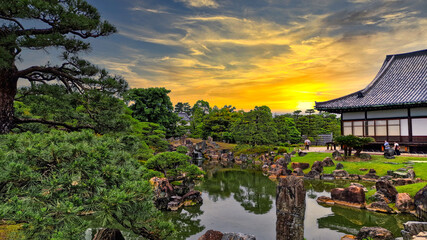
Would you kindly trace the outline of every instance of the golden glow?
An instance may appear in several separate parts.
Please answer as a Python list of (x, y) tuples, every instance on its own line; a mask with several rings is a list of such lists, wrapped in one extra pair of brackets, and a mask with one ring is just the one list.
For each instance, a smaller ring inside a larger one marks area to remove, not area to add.
[[(173, 102), (188, 102), (192, 104), (201, 99), (209, 101), (212, 106), (234, 105), (238, 109), (248, 110), (261, 105), (267, 105), (274, 111), (289, 112), (299, 109), (304, 110), (313, 107), (315, 101), (324, 101), (349, 94), (363, 88), (372, 80), (382, 64), (386, 54), (391, 54), (427, 48), (423, 40), (427, 39), (427, 19), (420, 19), (400, 18), (387, 23), (392, 27), (390, 31), (356, 35), (334, 34), (335, 27), (327, 25), (324, 20), (328, 15), (313, 15), (301, 16), (297, 22), (293, 22), (288, 25), (281, 25), (261, 19), (250, 19), (217, 15), (219, 16), (197, 16), (184, 18), (174, 23), (173, 27), (186, 33), (184, 37), (175, 33), (163, 33), (128, 27), (120, 28), (120, 34), (134, 40), (170, 46), (179, 46), (187, 51), (177, 53), (165, 54), (161, 57), (148, 57), (142, 52), (122, 46), (122, 51), (128, 52), (129, 59), (98, 59), (96, 60), (114, 72), (124, 76), (134, 88), (165, 87), (173, 91), (170, 95)], [(205, 0), (194, 1), (180, 0), (189, 4), (212, 5), (215, 1)], [(394, 16), (386, 16), (384, 24)]]

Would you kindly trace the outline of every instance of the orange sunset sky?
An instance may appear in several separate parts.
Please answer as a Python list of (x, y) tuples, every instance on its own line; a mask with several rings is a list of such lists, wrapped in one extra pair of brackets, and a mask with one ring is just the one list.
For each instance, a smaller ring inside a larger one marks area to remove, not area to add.
[(402, 1), (398, 0), (261, 0), (123, 0), (89, 0), (100, 12), (103, 17), (118, 28), (118, 33), (107, 38), (91, 40), (94, 49), (85, 57), (94, 63), (106, 68), (112, 73), (124, 76), (132, 88), (163, 87), (172, 90), (170, 97), (174, 104), (180, 101), (192, 104), (199, 99), (208, 100), (212, 106), (234, 105), (238, 109), (248, 110), (260, 105), (267, 105), (275, 112), (291, 112), (297, 109), (313, 108), (314, 101), (326, 101), (362, 89), (374, 78), (386, 55), (419, 50), (427, 48), (427, 3), (423, 0)]

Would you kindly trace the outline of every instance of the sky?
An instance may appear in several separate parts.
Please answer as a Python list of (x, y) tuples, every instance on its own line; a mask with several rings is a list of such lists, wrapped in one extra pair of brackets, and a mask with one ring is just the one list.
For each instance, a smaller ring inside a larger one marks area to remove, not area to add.
[(89, 3), (97, 7), (102, 17), (117, 27), (118, 33), (108, 37), (91, 40), (92, 50), (84, 57), (115, 74), (124, 76), (132, 88), (164, 87), (172, 91), (169, 95), (173, 103), (186, 102), (192, 104), (201, 99), (208, 101), (213, 106), (233, 105), (238, 109), (250, 110), (256, 106), (267, 105), (275, 112), (291, 112), (295, 110), (313, 108), (315, 101), (326, 101), (363, 89), (375, 76), (387, 54), (403, 53), (427, 48), (427, 1), (421, 0), (214, 0), (88, 0)]

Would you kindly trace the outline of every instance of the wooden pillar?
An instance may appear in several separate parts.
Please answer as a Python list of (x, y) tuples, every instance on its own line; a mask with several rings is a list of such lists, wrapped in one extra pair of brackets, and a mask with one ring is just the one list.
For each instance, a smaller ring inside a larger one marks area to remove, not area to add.
[(409, 142), (412, 142), (413, 140), (412, 125), (412, 121), (411, 112), (410, 108), (406, 109), (408, 110), (408, 130)]

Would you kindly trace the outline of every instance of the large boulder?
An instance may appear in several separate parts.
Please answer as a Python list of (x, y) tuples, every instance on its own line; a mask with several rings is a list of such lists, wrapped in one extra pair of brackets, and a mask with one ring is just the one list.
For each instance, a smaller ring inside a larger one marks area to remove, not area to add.
[(168, 208), (168, 204), (171, 198), (174, 194), (174, 190), (172, 186), (169, 182), (167, 178), (162, 178), (154, 177), (150, 179), (150, 183), (152, 186), (154, 194), (154, 202), (157, 208), (160, 209), (166, 209)]
[(343, 164), (342, 163), (338, 163), (336, 166), (336, 169), (339, 170), (344, 168)]
[(323, 163), (322, 161), (324, 167), (328, 167), (333, 166), (335, 165), (333, 161), (330, 157), (326, 157), (323, 161)]
[(276, 240), (303, 240), (304, 236), (304, 221), (306, 206), (305, 197), (306, 199), (306, 192), (303, 179), (294, 176), (290, 176), (286, 178), (281, 178), (276, 191), (276, 235)]
[(224, 233), (224, 234), (221, 240), (256, 240), (256, 238), (255, 236), (241, 233)]
[(323, 171), (323, 163), (320, 161), (315, 161), (312, 166), (311, 170), (315, 170), (320, 173), (324, 172)]
[(304, 176), (304, 173), (302, 169), (300, 168), (295, 168), (292, 173), (293, 175), (298, 176)]
[(415, 179), (416, 177), (415, 171), (413, 169), (409, 169), (407, 172), (407, 177), (411, 179)]
[(384, 153), (384, 157), (387, 159), (393, 159), (395, 158), (394, 154), (394, 150), (392, 149), (387, 149), (389, 150), (385, 150)]
[(336, 161), (337, 157), (341, 157), (341, 153), (337, 150), (335, 150), (332, 154), (333, 159), (335, 159)]
[(413, 236), (415, 236), (422, 232), (427, 232), (427, 222), (407, 221), (409, 222), (404, 223), (404, 230), (401, 231), (403, 239), (406, 240), (412, 240), (413, 238)]
[(418, 191), (414, 197), (414, 202), (417, 216), (422, 219), (427, 220), (427, 184), (425, 187)]
[(349, 176), (348, 172), (344, 170), (334, 170), (333, 173), (332, 173), (335, 178), (348, 178)]
[(312, 179), (320, 179), (321, 177), (321, 172), (319, 172), (316, 170), (312, 170), (304, 176), (307, 178)]
[(375, 240), (394, 240), (394, 237), (392, 233), (388, 230), (384, 228), (380, 227), (362, 227), (357, 235), (357, 239), (361, 240), (364, 239), (370, 239), (368, 238)]
[(360, 204), (364, 204), (365, 202), (365, 193), (363, 189), (363, 188), (356, 186), (350, 186), (346, 188), (335, 188), (331, 190), (331, 198), (335, 201), (340, 201), (344, 202)]
[(395, 202), (396, 198), (396, 196), (398, 193), (395, 187), (388, 181), (377, 181), (375, 186), (376, 186), (377, 193), (378, 192), (382, 193), (386, 198), (390, 200), (390, 202)]
[(408, 193), (398, 193), (396, 196), (396, 201), (395, 205), (397, 209), (401, 212), (409, 212), (415, 209), (414, 201), (413, 200)]
[(207, 232), (197, 239), (200, 240), (221, 240), (224, 234), (221, 232), (213, 230), (208, 230)]
[(370, 204), (367, 207), (368, 210), (373, 211), (385, 213), (394, 213), (394, 210), (390, 207), (389, 207), (387, 203), (383, 202), (374, 202)]
[(303, 169), (308, 169), (310, 165), (308, 164), (310, 163), (308, 163), (292, 162), (291, 165), (293, 169), (299, 168), (305, 170)]

